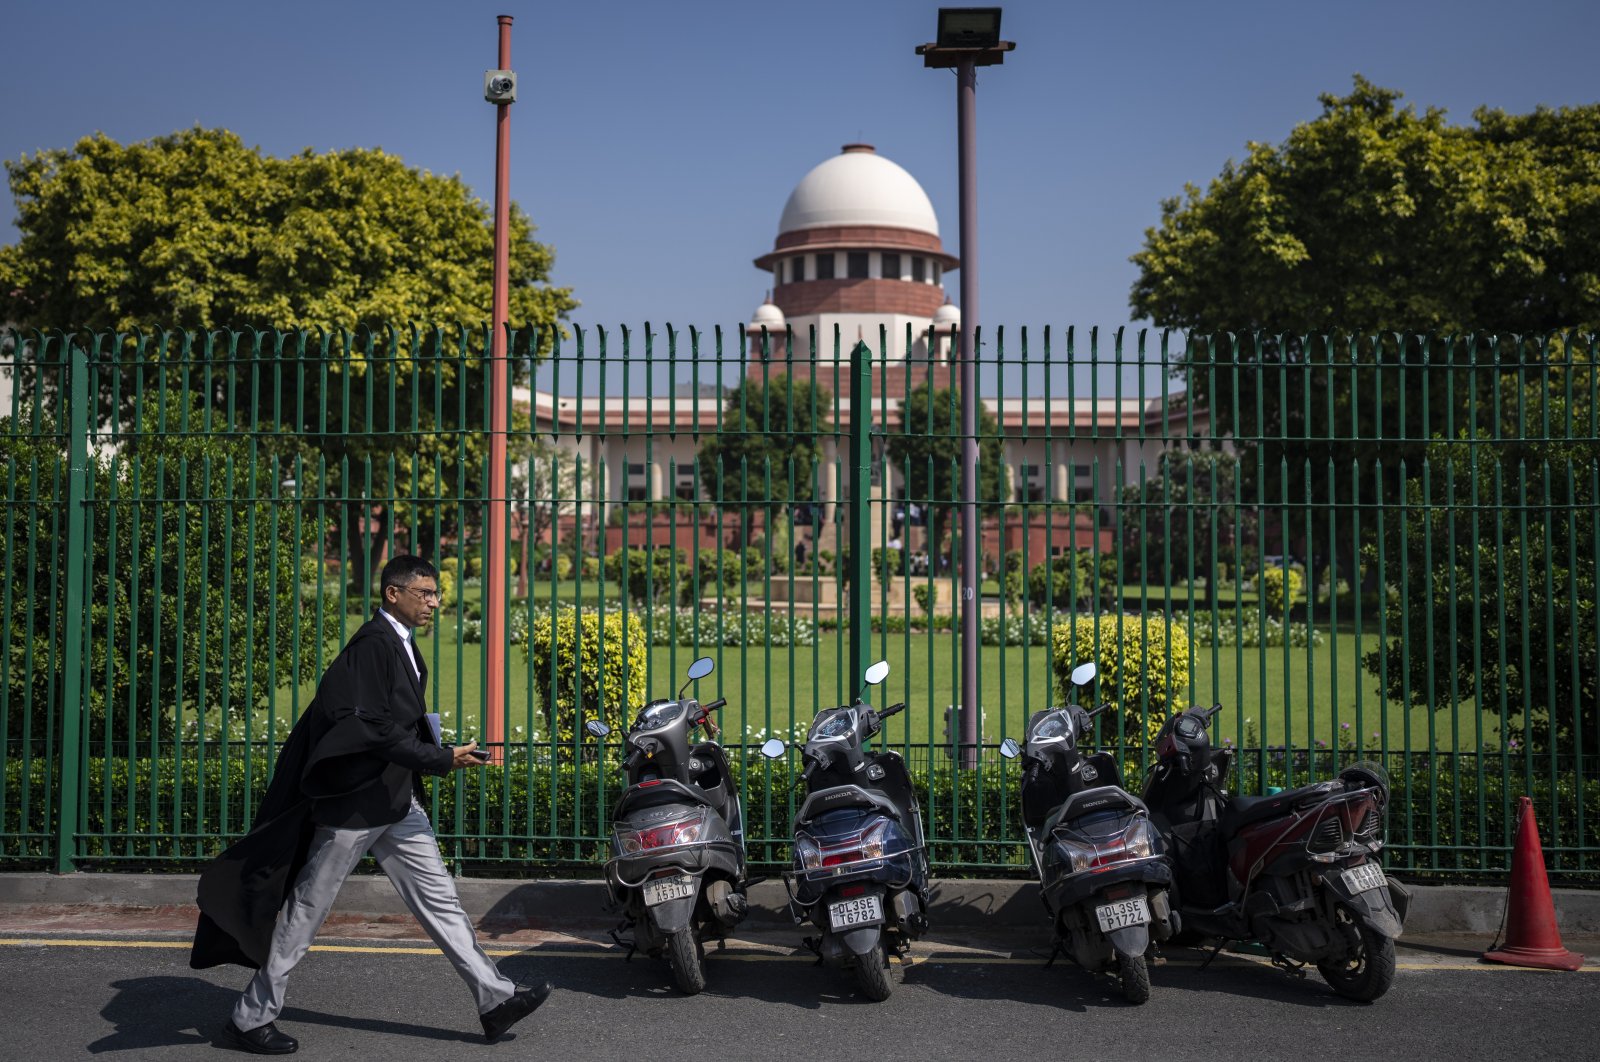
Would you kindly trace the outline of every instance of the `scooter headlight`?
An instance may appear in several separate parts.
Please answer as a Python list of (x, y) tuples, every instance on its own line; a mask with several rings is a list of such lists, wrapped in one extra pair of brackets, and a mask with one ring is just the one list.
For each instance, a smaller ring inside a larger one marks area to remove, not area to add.
[(822, 864), (822, 856), (821, 851), (815, 840), (805, 833), (796, 833), (794, 848), (794, 861), (801, 868), (807, 870), (814, 870), (820, 868)]

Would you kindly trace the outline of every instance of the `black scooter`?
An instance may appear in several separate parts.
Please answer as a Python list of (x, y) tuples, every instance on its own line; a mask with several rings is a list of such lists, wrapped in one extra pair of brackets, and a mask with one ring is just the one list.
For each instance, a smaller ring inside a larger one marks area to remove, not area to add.
[(1168, 718), (1156, 740), (1156, 759), (1144, 786), (1144, 798), (1167, 847), (1175, 874), (1174, 889), (1186, 933), (1197, 939), (1257, 941), (1271, 951), (1274, 964), (1302, 975), (1305, 964), (1314, 964), (1336, 993), (1367, 1003), (1389, 990), (1395, 974), (1395, 939), (1402, 933), (1410, 892), (1385, 875), (1379, 863), (1389, 792), (1388, 776), (1380, 764), (1363, 762), (1345, 767), (1336, 778), (1260, 797), (1232, 796), (1224, 787), (1230, 772), (1230, 752), (1209, 746), (1209, 724), (1222, 705), (1189, 708)]
[[(704, 725), (713, 736), (718, 732), (710, 714), (726, 704), (722, 699), (703, 705), (682, 696), (688, 682), (675, 700), (652, 700), (641, 709), (626, 734), (624, 766), (629, 784), (613, 815), (612, 857), (604, 868), (611, 904), (624, 912), (624, 922), (612, 936), (618, 943), (656, 957), (667, 954), (676, 984), (685, 994), (699, 993), (705, 986), (703, 941), (722, 938), (746, 916), (748, 885), (743, 823), (739, 798), (722, 748), (713, 740), (691, 744), (694, 729)], [(690, 683), (713, 673), (714, 661), (706, 657), (695, 660), (687, 672)], [(592, 719), (584, 725), (589, 734), (600, 739), (611, 732), (605, 723)], [(632, 929), (634, 937), (628, 941), (618, 932)]]
[[(1144, 803), (1121, 788), (1120, 770), (1112, 757), (1102, 751), (1086, 757), (1079, 750), (1103, 704), (1090, 713), (1076, 704), (1036, 712), (1029, 721), (1024, 746), (1009, 738), (1001, 743), (1002, 756), (1022, 759), (1021, 804), (1027, 840), (1041, 884), (1041, 899), (1053, 922), (1055, 937), (1053, 954), (1064, 953), (1087, 972), (1115, 975), (1127, 1000), (1136, 1005), (1148, 1000), (1151, 988), (1146, 957), (1152, 942), (1169, 940), (1178, 925), (1167, 896), (1172, 874)], [(1096, 675), (1095, 664), (1087, 663), (1072, 671), (1072, 684), (1085, 687)]]
[[(852, 969), (863, 993), (875, 1002), (888, 998), (892, 990), (888, 955), (903, 955), (927, 927), (926, 906), (928, 871), (920, 807), (903, 759), (893, 751), (867, 751), (862, 745), (881, 730), (883, 720), (905, 709), (900, 703), (879, 713), (857, 696), (855, 703), (818, 712), (801, 752), (807, 795), (795, 818), (793, 868), (784, 875), (796, 924), (810, 920), (821, 932), (805, 942), (822, 963)], [(880, 685), (889, 675), (889, 663), (881, 661), (866, 669), (865, 685)], [(784, 755), (788, 745), (777, 738), (764, 743), (761, 752), (773, 760)]]

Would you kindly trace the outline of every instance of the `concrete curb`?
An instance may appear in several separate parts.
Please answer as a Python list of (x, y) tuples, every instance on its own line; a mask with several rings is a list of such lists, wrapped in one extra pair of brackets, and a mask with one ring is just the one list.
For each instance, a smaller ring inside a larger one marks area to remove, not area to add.
[[(197, 874), (53, 874), (25, 872), (0, 874), (0, 908), (79, 906), (161, 908), (194, 908)], [(475, 920), (537, 926), (606, 920), (604, 882), (592, 880), (521, 880), (462, 878), (456, 881), (463, 906)], [(1041, 924), (1042, 912), (1036, 883), (1012, 879), (948, 879), (936, 881), (929, 919), (937, 926), (980, 928), (984, 926), (1023, 927)], [(1415, 885), (1407, 927), (1408, 935), (1457, 934), (1492, 937), (1500, 924), (1507, 891), (1501, 887)], [(381, 875), (356, 875), (346, 881), (334, 909), (341, 914), (379, 918), (407, 913), (396, 892)], [(1560, 931), (1572, 935), (1600, 934), (1600, 890), (1555, 889), (1553, 895)], [(778, 879), (769, 879), (751, 889), (751, 922), (789, 924), (784, 886)]]

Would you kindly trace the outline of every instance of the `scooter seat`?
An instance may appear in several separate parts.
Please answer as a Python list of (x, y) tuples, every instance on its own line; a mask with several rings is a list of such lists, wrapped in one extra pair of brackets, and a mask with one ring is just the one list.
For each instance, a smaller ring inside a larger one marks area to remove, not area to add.
[(1309, 797), (1321, 797), (1339, 784), (1331, 782), (1322, 782), (1289, 790), (1279, 793), (1255, 797), (1237, 796), (1230, 800), (1220, 819), (1220, 826), (1223, 836), (1230, 837), (1247, 825), (1286, 814)]
[(1062, 823), (1091, 812), (1118, 809), (1145, 812), (1146, 808), (1140, 799), (1119, 788), (1111, 786), (1099, 786), (1074, 793), (1064, 802), (1047, 816), (1041, 829), (1041, 836), (1050, 837)]

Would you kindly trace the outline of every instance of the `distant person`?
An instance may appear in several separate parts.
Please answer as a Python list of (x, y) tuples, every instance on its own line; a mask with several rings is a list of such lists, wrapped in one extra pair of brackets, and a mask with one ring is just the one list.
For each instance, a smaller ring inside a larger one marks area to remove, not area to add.
[(806, 545), (804, 541), (796, 542), (795, 549), (795, 557), (796, 567), (804, 568), (807, 549)]
[(440, 775), (484, 763), (475, 744), (441, 748), (424, 704), (427, 671), (411, 632), (428, 624), (440, 601), (436, 569), (421, 558), (402, 554), (384, 566), (381, 577), (382, 603), (377, 614), (359, 629), (323, 675), (316, 696), (287, 738), (251, 832), (213, 861), (202, 873), (197, 894), (201, 913), (189, 964), (198, 970), (230, 962), (257, 969), (222, 1031), (221, 1044), (264, 1055), (296, 1052), (298, 1041), (276, 1029), (290, 971), (305, 956), (347, 876), (369, 851), (421, 925), (450, 960), (473, 994), (485, 1038), (493, 1043), (516, 1022), (534, 1011), (552, 991), (548, 983), (523, 990), (498, 970), (478, 943), (423, 807), (422, 774)]

